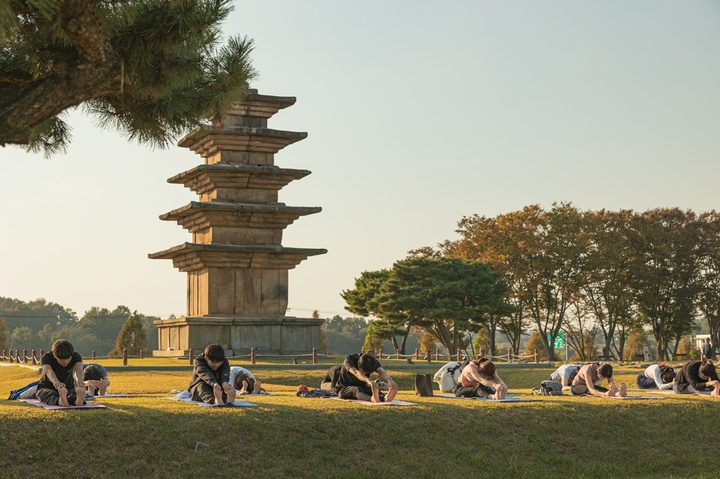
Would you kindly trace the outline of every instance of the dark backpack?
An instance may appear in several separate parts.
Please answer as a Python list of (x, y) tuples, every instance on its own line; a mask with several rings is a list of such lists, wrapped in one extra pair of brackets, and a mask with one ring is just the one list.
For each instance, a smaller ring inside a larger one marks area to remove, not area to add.
[(533, 393), (537, 395), (550, 396), (556, 396), (563, 395), (562, 389), (562, 385), (559, 381), (547, 380), (542, 382), (540, 388), (533, 388)]

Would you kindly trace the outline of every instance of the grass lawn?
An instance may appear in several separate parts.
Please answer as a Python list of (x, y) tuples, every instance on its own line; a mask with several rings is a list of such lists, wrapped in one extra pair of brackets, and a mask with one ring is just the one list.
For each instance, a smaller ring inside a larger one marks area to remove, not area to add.
[[(0, 400), (0, 478), (52, 478), (145, 477), (190, 478), (212, 477), (275, 478), (426, 478), (479, 477), (536, 478), (549, 477), (628, 478), (713, 477), (716, 442), (712, 435), (720, 425), (720, 399), (692, 396), (662, 396), (661, 400), (625, 401), (584, 397), (534, 397), (531, 392), (554, 368), (498, 368), (512, 394), (536, 400), (524, 403), (489, 403), (484, 401), (416, 397), (412, 389), (415, 372), (434, 372), (440, 365), (382, 363), (402, 388), (398, 398), (418, 403), (413, 407), (371, 407), (327, 399), (298, 398), (294, 395), (299, 383), (317, 388), (325, 370), (299, 366), (257, 365), (250, 368), (274, 396), (252, 398), (257, 408), (207, 408), (166, 400), (172, 389), (184, 389), (189, 382), (190, 366), (177, 360), (146, 359), (132, 361), (126, 369), (104, 359), (99, 362), (110, 367), (111, 392), (125, 392), (129, 397), (104, 399), (107, 409), (50, 411), (15, 401)], [(38, 378), (36, 371), (5, 363), (0, 369), (0, 397), (6, 398), (10, 390)], [(616, 378), (632, 384), (641, 368), (616, 368)]]

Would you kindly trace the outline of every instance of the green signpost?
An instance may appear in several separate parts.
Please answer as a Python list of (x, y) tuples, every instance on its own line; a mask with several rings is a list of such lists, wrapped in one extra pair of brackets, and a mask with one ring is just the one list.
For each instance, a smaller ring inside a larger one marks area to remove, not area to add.
[[(563, 332), (559, 332), (555, 339), (553, 346), (555, 348), (561, 348), (565, 347), (565, 341), (564, 334)], [(548, 334), (548, 342), (550, 342), (551, 338), (550, 334), (549, 336)]]

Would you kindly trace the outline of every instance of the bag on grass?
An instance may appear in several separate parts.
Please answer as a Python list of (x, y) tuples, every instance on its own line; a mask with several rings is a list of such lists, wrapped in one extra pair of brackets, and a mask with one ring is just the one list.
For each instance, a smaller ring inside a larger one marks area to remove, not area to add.
[(544, 380), (539, 388), (534, 388), (533, 393), (537, 395), (550, 396), (554, 396), (563, 395), (562, 389), (562, 385), (560, 382), (552, 380)]
[(416, 374), (415, 379), (415, 391), (417, 396), (426, 397), (433, 396), (432, 379), (430, 374)]
[[(10, 394), (7, 400), (28, 399), (34, 396), (34, 391), (36, 391), (40, 381), (34, 381), (27, 385), (17, 389), (10, 391)], [(29, 394), (23, 395), (26, 391)]]

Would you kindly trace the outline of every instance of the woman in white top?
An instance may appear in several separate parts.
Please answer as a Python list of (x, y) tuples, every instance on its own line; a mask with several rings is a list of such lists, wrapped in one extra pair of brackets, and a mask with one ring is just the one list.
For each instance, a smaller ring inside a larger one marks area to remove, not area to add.
[(645, 371), (638, 376), (636, 382), (637, 386), (642, 389), (654, 389), (667, 390), (672, 389), (672, 384), (677, 374), (672, 367), (663, 362), (663, 363), (651, 365), (645, 369)]
[(238, 395), (251, 394), (265, 394), (266, 392), (261, 386), (260, 381), (256, 379), (252, 373), (248, 370), (238, 366), (230, 368), (230, 376), (229, 383), (234, 385)]

